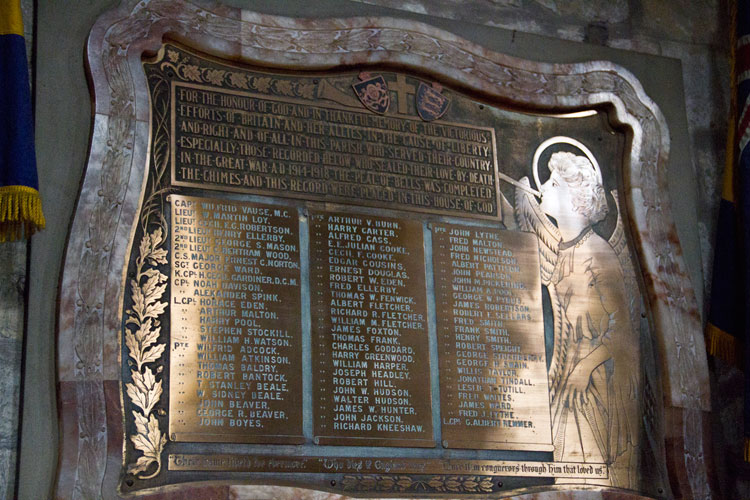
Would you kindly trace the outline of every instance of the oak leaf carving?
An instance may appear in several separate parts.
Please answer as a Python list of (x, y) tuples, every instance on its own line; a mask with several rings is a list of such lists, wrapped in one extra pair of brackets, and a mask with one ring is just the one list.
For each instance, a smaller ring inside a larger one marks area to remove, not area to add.
[(137, 411), (133, 411), (137, 431), (136, 435), (131, 436), (131, 441), (136, 449), (144, 453), (136, 462), (128, 467), (128, 472), (132, 474), (138, 474), (143, 472), (153, 463), (157, 463), (158, 467), (154, 475), (160, 470), (161, 457), (161, 453), (166, 443), (166, 436), (162, 434), (159, 428), (159, 423), (156, 417), (152, 414), (148, 419)]
[[(166, 309), (168, 302), (162, 298), (166, 291), (168, 278), (155, 267), (168, 264), (166, 249), (162, 248), (166, 236), (163, 223), (149, 234), (144, 234), (140, 242), (135, 275), (130, 281), (132, 307), (126, 311), (127, 317), (124, 331), (125, 343), (130, 357), (135, 363), (136, 369), (131, 369), (131, 382), (125, 384), (125, 389), (133, 406), (142, 410), (132, 409), (136, 431), (130, 438), (135, 449), (143, 454), (128, 465), (127, 472), (143, 479), (153, 478), (161, 472), (161, 454), (167, 441), (166, 434), (161, 432), (159, 421), (152, 413), (159, 402), (163, 391), (163, 383), (155, 379), (164, 367), (157, 363), (156, 373), (147, 364), (159, 361), (166, 348), (166, 343), (157, 342), (161, 333), (159, 317)], [(141, 220), (145, 231), (149, 220), (155, 214), (162, 218), (155, 207), (155, 197), (163, 192), (155, 185), (142, 213)], [(201, 76), (199, 68), (190, 65), (184, 67), (186, 77), (195, 80)], [(149, 474), (145, 473), (155, 462), (156, 468)], [(179, 54), (167, 54), (170, 59), (179, 58)], [(130, 323), (137, 326), (133, 329), (129, 328)]]
[(147, 258), (150, 253), (152, 248), (151, 241), (151, 237), (147, 237), (143, 237), (139, 245), (139, 259), (142, 261)]
[(147, 367), (143, 372), (134, 370), (132, 372), (133, 383), (126, 383), (126, 390), (132, 402), (143, 410), (144, 415), (150, 414), (156, 404), (157, 404), (162, 393), (162, 381), (156, 381), (155, 376), (151, 368)]
[(153, 328), (152, 320), (149, 318), (134, 332), (126, 329), (125, 334), (125, 341), (131, 357), (136, 362), (139, 372), (143, 364), (156, 361), (165, 349), (165, 345), (161, 344), (149, 349), (157, 340), (160, 333), (160, 327)]
[(156, 318), (163, 313), (166, 308), (167, 304), (166, 302), (156, 302), (147, 306), (145, 313), (142, 318)]
[(144, 350), (142, 358), (142, 364), (148, 363), (150, 362), (157, 361), (161, 355), (165, 351), (166, 344), (160, 344), (152, 347), (152, 348)]
[(144, 349), (141, 351), (137, 352), (137, 357), (135, 352), (131, 351), (131, 357), (133, 358), (137, 365), (138, 370), (140, 370), (144, 364), (156, 361), (158, 360), (165, 349), (165, 344), (159, 344), (150, 348)]
[(135, 280), (131, 280), (131, 286), (132, 292), (131, 297), (133, 301), (132, 309), (127, 310), (129, 317), (126, 323), (134, 323), (140, 326), (146, 306), (145, 302), (145, 298), (138, 284)]
[(167, 250), (159, 247), (164, 242), (164, 235), (161, 228), (157, 228), (150, 236), (148, 239), (150, 244), (148, 255), (149, 260), (151, 261), (152, 265), (161, 264), (167, 264), (168, 262), (166, 258), (167, 254)]
[(163, 249), (154, 249), (148, 258), (153, 262), (151, 263), (162, 264), (167, 264), (167, 260), (166, 258), (167, 254), (167, 250)]
[(151, 304), (159, 300), (166, 290), (166, 280), (162, 280), (162, 274), (153, 274), (147, 278), (146, 283), (141, 287), (147, 304)]

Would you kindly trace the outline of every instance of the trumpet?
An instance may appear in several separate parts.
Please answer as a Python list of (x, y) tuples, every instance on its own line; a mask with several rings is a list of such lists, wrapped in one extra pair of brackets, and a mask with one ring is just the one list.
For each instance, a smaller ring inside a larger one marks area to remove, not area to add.
[(532, 188), (528, 185), (522, 183), (514, 179), (503, 173), (498, 171), (499, 178), (537, 197), (541, 199), (541, 192)]

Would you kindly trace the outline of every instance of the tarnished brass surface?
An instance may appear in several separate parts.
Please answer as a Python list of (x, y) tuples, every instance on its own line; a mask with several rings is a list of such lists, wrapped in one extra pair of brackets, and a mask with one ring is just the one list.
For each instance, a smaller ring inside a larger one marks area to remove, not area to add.
[[(537, 239), (541, 282), (549, 294), (553, 319), (553, 347), (548, 370), (552, 435), (555, 459), (561, 461), (605, 462), (610, 464), (610, 479), (597, 483), (636, 489), (640, 482), (639, 465), (642, 449), (640, 399), (643, 371), (640, 337), (634, 326), (641, 321), (634, 306), (636, 285), (623, 235), (623, 225), (618, 206), (617, 226), (607, 240), (598, 234), (593, 225), (603, 220), (609, 211), (599, 162), (586, 146), (574, 138), (559, 136), (548, 139), (538, 147), (533, 159), (533, 173), (540, 192), (539, 200), (526, 191), (516, 190), (514, 213), (521, 229), (533, 232)], [(577, 151), (556, 151), (549, 156), (545, 166), (549, 174), (545, 183), (540, 180), (538, 160), (544, 151), (559, 144), (575, 147)], [(522, 177), (520, 184), (529, 184), (528, 179)]]
[(532, 234), (436, 223), (433, 227), (433, 265), (435, 281), (441, 397), (441, 410), (443, 446), (453, 448), (515, 449), (552, 451), (549, 404), (537, 242)]
[(301, 389), (300, 284), (299, 242), (297, 210), (293, 208), (206, 198), (171, 195), (171, 220), (172, 238), (170, 319), (171, 323), (169, 433), (172, 441), (200, 441), (294, 443), (302, 442)]
[(315, 212), (310, 215), (310, 254), (314, 384), (315, 442), (319, 444), (433, 447), (431, 393), (428, 383), (430, 362), (428, 348), (422, 223), (412, 220), (340, 213)]
[(252, 193), (269, 192), (280, 196), (310, 199), (334, 199), (357, 204), (400, 207), (417, 211), (495, 218), (499, 217), (495, 131), (490, 128), (443, 122), (427, 123), (414, 116), (381, 116), (362, 110), (353, 110), (318, 98), (330, 85), (311, 82), (307, 99), (281, 97), (187, 83), (172, 82), (172, 185)]
[(231, 471), (254, 472), (349, 473), (373, 474), (378, 473), (405, 474), (467, 474), (516, 477), (544, 477), (590, 479), (606, 479), (608, 475), (607, 464), (590, 464), (570, 462), (487, 460), (419, 459), (407, 458), (317, 457), (286, 457), (282, 456), (171, 454), (169, 458), (169, 469), (183, 471)]
[[(564, 482), (640, 488), (639, 341), (634, 337), (638, 303), (619, 209), (603, 193), (611, 186), (624, 141), (609, 129), (604, 115), (593, 111), (575, 119), (513, 113), (403, 73), (331, 72), (323, 74), (243, 68), (168, 44), (146, 66), (152, 101), (152, 177), (139, 240), (147, 251), (132, 255), (129, 266), (137, 270), (130, 303), (154, 322), (128, 325), (124, 343), (136, 368), (125, 386), (130, 405), (149, 409), (144, 414), (125, 413), (127, 438), (143, 456), (168, 470), (165, 485), (182, 481), (195, 470), (197, 480), (225, 480), (238, 471), (271, 483), (290, 480), (311, 487), (336, 483), (346, 491), (477, 494)], [(155, 286), (165, 296), (151, 316), (138, 298)], [(580, 199), (595, 205), (597, 214), (582, 216)], [(155, 373), (168, 385), (168, 392), (149, 379)], [(151, 459), (150, 442), (162, 443)], [(167, 194), (172, 208), (161, 212)]]

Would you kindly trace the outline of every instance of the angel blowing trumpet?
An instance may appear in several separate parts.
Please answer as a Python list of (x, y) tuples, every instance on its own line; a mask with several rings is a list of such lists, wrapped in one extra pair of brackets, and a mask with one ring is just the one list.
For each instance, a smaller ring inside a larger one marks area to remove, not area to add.
[[(609, 241), (598, 234), (593, 226), (604, 219), (608, 211), (606, 196), (599, 167), (593, 155), (584, 145), (572, 138), (556, 137), (542, 143), (534, 156), (533, 169), (538, 191), (532, 188), (526, 176), (516, 182), (514, 220), (509, 225), (538, 235), (542, 285), (547, 288), (551, 301), (554, 331), (552, 354), (548, 364), (554, 457), (555, 461), (606, 463), (610, 471), (609, 479), (585, 481), (634, 489), (639, 452), (639, 395), (641, 384), (639, 336), (635, 329), (631, 294), (636, 290), (626, 246), (622, 242), (622, 221), (618, 210), (617, 227)], [(547, 164), (550, 176), (541, 186), (537, 169), (540, 156), (547, 147), (561, 143), (572, 146), (584, 154), (562, 151), (552, 152)]]

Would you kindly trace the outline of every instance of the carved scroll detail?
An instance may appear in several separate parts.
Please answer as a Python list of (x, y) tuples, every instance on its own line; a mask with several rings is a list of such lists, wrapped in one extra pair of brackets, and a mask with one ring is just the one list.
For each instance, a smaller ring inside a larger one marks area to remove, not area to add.
[(102, 55), (107, 75), (111, 110), (107, 124), (105, 153), (99, 169), (99, 182), (96, 201), (90, 212), (87, 237), (78, 265), (77, 294), (74, 341), (76, 359), (76, 377), (83, 382), (76, 387), (80, 410), (78, 422), (80, 433), (78, 460), (78, 473), (74, 490), (75, 498), (99, 498), (106, 460), (106, 414), (102, 376), (104, 314), (118, 314), (104, 309), (112, 249), (122, 207), (127, 190), (134, 146), (135, 113), (133, 99), (133, 81), (125, 76), (128, 70), (127, 63), (120, 54), (120, 46), (112, 43)]

